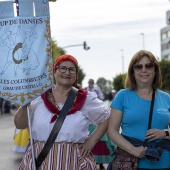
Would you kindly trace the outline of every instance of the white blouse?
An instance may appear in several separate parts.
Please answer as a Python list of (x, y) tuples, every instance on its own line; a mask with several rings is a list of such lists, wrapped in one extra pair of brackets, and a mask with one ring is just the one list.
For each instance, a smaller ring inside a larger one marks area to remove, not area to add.
[[(73, 114), (67, 115), (56, 139), (55, 142), (65, 142), (82, 143), (87, 137), (89, 132), (88, 130), (89, 124), (94, 124), (96, 125), (106, 120), (110, 117), (110, 111), (106, 106), (104, 102), (98, 99), (96, 93), (92, 92), (88, 92), (87, 94), (87, 98), (84, 105), (81, 110), (78, 111)], [(32, 101), (30, 106), (29, 109), (32, 127), (32, 136), (34, 140), (42, 141), (46, 141), (53, 127), (55, 122), (51, 123), (50, 124), (51, 119), (54, 115), (47, 109), (40, 95), (39, 97)]]

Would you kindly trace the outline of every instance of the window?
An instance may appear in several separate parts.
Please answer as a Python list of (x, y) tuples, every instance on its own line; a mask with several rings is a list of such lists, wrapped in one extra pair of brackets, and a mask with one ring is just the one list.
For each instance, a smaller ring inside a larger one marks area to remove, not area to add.
[(167, 38), (166, 33), (164, 33), (161, 35), (161, 39), (164, 40)]

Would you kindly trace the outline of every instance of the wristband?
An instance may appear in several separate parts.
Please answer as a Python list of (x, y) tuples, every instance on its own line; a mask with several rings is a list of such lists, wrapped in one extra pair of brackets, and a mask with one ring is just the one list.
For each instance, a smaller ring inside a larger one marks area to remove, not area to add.
[(168, 130), (164, 130), (166, 137), (170, 136), (169, 131)]

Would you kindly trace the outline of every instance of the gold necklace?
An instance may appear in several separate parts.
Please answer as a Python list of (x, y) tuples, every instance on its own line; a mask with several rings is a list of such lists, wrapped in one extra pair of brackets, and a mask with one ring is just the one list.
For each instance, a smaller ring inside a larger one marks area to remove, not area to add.
[(152, 91), (150, 94), (150, 91), (147, 95), (141, 94), (137, 89), (136, 92), (142, 99), (149, 100), (151, 100), (152, 96)]
[(59, 111), (60, 109), (60, 108), (58, 104), (55, 100), (54, 95), (52, 93), (48, 93), (47, 97), (50, 102), (55, 106), (56, 106)]

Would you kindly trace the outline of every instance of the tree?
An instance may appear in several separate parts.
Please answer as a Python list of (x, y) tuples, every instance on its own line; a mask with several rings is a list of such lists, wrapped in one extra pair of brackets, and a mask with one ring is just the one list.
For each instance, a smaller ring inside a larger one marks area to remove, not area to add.
[(124, 74), (120, 74), (115, 77), (113, 81), (113, 85), (115, 90), (118, 91), (121, 89), (126, 88), (124, 87), (125, 81), (125, 79), (127, 74), (126, 73)]
[(61, 55), (65, 54), (65, 52), (62, 48), (58, 47), (56, 42), (53, 40), (52, 41), (52, 53), (53, 63), (55, 63), (56, 59)]
[(159, 62), (162, 76), (162, 87), (161, 88), (162, 90), (170, 92), (170, 61), (165, 58), (166, 59), (163, 59)]
[(78, 80), (78, 84), (82, 85), (82, 81), (83, 81), (85, 77), (85, 73), (84, 73), (82, 68), (81, 67), (80, 65), (79, 67)]

